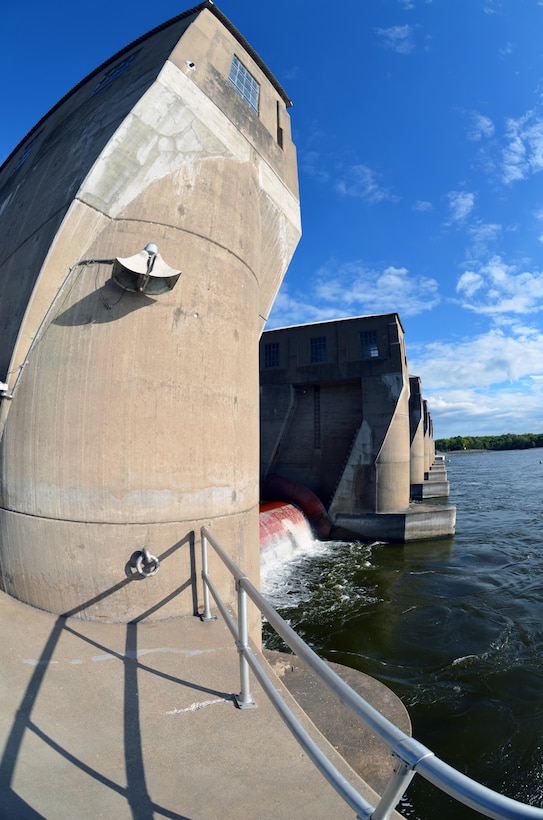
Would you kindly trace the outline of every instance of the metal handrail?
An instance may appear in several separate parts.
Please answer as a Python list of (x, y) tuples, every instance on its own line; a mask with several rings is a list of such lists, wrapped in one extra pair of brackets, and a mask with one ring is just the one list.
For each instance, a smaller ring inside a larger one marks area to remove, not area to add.
[[(307, 645), (270, 605), (250, 580), (232, 560), (205, 526), (201, 528), (201, 533), (204, 604), (203, 620), (214, 620), (210, 607), (210, 592), (235, 639), (240, 659), (241, 691), (236, 700), (241, 709), (255, 706), (249, 687), (249, 667), (254, 673), (256, 678), (291, 731), (311, 759), (336, 790), (363, 820), (388, 820), (415, 774), (419, 774), (439, 789), (463, 804), (494, 820), (543, 820), (543, 809), (533, 807), (502, 795), (468, 777), (436, 757), (432, 751), (402, 731), (382, 715), (347, 684)], [(351, 711), (387, 745), (396, 762), (393, 772), (377, 805), (373, 807), (352, 787), (322, 752), (296, 718), (279, 694), (248, 644), (247, 596), (251, 600), (292, 651), (305, 662)], [(232, 617), (209, 577), (208, 560), (209, 543), (235, 579), (238, 598), (238, 623)]]

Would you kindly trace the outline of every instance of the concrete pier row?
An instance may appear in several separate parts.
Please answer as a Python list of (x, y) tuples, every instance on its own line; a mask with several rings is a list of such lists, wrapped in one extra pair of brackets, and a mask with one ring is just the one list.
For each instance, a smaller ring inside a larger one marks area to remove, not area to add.
[[(81, 820), (86, 818), (202, 820), (294, 818), (351, 818), (355, 815), (310, 762), (251, 675), (256, 709), (238, 710), (232, 696), (239, 691), (239, 661), (232, 637), (223, 622), (204, 623), (192, 616), (150, 623), (111, 624), (60, 617), (37, 610), (0, 592), (2, 635), (0, 655), (0, 817), (12, 820)], [(273, 652), (268, 657), (280, 673), (275, 679), (295, 713), (343, 774), (374, 805), (377, 799), (370, 785), (363, 782), (334, 746), (380, 781), (392, 768), (392, 758), (372, 739), (353, 729), (353, 717), (298, 666), (298, 660)], [(386, 687), (362, 674), (345, 669), (349, 682), (389, 718), (408, 723), (407, 713)], [(285, 688), (291, 679), (305, 708), (321, 723), (322, 733)]]

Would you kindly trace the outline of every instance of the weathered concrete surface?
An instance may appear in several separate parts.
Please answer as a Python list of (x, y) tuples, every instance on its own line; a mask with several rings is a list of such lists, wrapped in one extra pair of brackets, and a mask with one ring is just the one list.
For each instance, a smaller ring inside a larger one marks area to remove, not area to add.
[(332, 537), (339, 537), (338, 532), (342, 533), (341, 537), (348, 538), (350, 533), (364, 539), (371, 539), (398, 542), (403, 542), (434, 539), (453, 535), (455, 530), (456, 516), (456, 507), (448, 504), (428, 504), (413, 502), (407, 510), (391, 513), (374, 513), (344, 514), (336, 516), (335, 523), (337, 530), (332, 532)]
[[(241, 711), (234, 707), (233, 697), (239, 690), (239, 662), (232, 637), (222, 622), (203, 623), (192, 617), (151, 623), (109, 624), (61, 618), (39, 611), (0, 593), (0, 617), (4, 636), (0, 646), (0, 816), (20, 820), (91, 818), (100, 817), (122, 819), (168, 817), (177, 820), (222, 820), (235, 817), (250, 820), (353, 818), (354, 814), (310, 762), (253, 679), (252, 692), (258, 708)], [(317, 730), (276, 677), (276, 684), (322, 749), (331, 755), (344, 777), (375, 804), (376, 797)], [(316, 690), (314, 701), (318, 709), (329, 708)]]
[(424, 414), (421, 382), (420, 378), (410, 376), (409, 381), (410, 388), (409, 407), (410, 435), (410, 482), (411, 486), (421, 484), (424, 480), (425, 458), (424, 433)]
[(427, 480), (420, 484), (415, 484), (411, 485), (411, 496), (413, 500), (421, 500), (433, 498), (447, 498), (450, 493), (450, 485), (448, 480), (435, 480), (429, 481)]
[[(296, 160), (287, 111), (288, 99), (256, 54), (211, 3), (204, 3), (137, 40), (86, 78), (49, 113), (3, 165), (0, 176), (0, 381), (7, 381), (12, 398), (0, 399), (0, 588), (36, 607), (89, 619), (130, 620), (192, 613), (199, 565), (198, 533), (205, 524), (251, 577), (258, 580), (258, 342), (261, 329), (301, 233)], [(163, 259), (182, 274), (174, 289), (156, 296), (122, 290), (112, 278), (113, 259), (136, 255), (149, 242), (155, 242)], [(227, 79), (235, 54), (260, 85), (260, 111), (255, 115)], [(146, 586), (131, 583), (130, 558), (142, 548), (168, 561), (172, 571), (161, 572)], [(219, 566), (214, 578), (227, 601), (233, 598), (229, 577)]]
[[(403, 329), (398, 315), (394, 313), (378, 316), (356, 317), (267, 331), (262, 336), (260, 348), (261, 420), (261, 482), (270, 470), (307, 486), (325, 504), (332, 518), (343, 511), (383, 512), (405, 508), (409, 502), (409, 384)], [(275, 366), (269, 368), (266, 353), (270, 345), (277, 345), (279, 357)], [(371, 351), (366, 351), (360, 341), (364, 333), (373, 339)], [(322, 342), (317, 355), (313, 350), (314, 342)]]
[[(410, 500), (449, 495), (445, 472), (438, 483), (428, 473), (434, 452), (431, 416), (422, 398), (420, 378), (409, 376), (403, 329), (399, 316), (394, 314), (350, 318), (266, 331), (260, 342), (261, 448), (261, 485), (271, 473), (306, 487), (323, 503), (334, 526), (355, 536), (388, 541), (406, 541), (454, 535), (455, 509), (415, 508)], [(276, 499), (297, 502), (287, 494)]]
[[(394, 759), (381, 740), (354, 717), (331, 691), (323, 685), (309, 667), (296, 656), (264, 650), (264, 655), (287, 688), (317, 727), (360, 776), (378, 793), (382, 793), (394, 768)], [(329, 666), (352, 688), (372, 706), (405, 733), (411, 736), (411, 723), (407, 710), (397, 696), (383, 684), (359, 671), (339, 664), (328, 662)]]

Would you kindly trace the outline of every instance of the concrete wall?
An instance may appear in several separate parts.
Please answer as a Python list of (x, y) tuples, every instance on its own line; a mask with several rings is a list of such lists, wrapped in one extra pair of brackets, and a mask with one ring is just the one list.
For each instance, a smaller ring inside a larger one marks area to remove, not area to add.
[(420, 378), (416, 377), (410, 377), (409, 381), (410, 385), (410, 397), (409, 401), (410, 417), (410, 481), (411, 485), (422, 483), (424, 481), (425, 465), (424, 420), (424, 413), (421, 382)]
[[(407, 508), (409, 501), (409, 386), (402, 325), (397, 314), (365, 317), (269, 331), (263, 334), (261, 344), (261, 480), (271, 469), (303, 484), (316, 493), (333, 514), (344, 510), (380, 512)], [(311, 339), (326, 338), (326, 361), (311, 361)], [(360, 333), (376, 334), (374, 355), (363, 357)], [(280, 345), (278, 367), (266, 368), (266, 345)], [(295, 402), (286, 403), (287, 390), (294, 392)]]
[(333, 527), (332, 537), (408, 541), (442, 537), (454, 534), (456, 509), (447, 505), (410, 504), (412, 500), (441, 497), (450, 494), (444, 464), (436, 465), (430, 414), (422, 398), (420, 378), (409, 377), (402, 324), (396, 313), (382, 316), (361, 317), (268, 331), (263, 334), (260, 347), (261, 413), (261, 480), (265, 497), (292, 501), (304, 497), (299, 487), (289, 495), (289, 481), (307, 488), (323, 503)]
[[(3, 589), (18, 598), (46, 610), (121, 621), (190, 613), (198, 606), (199, 529), (205, 523), (252, 579), (258, 580), (258, 336), (300, 235), (295, 149), (290, 138), (287, 98), (256, 55), (208, 3), (192, 15), (184, 15), (127, 48), (85, 81), (35, 129), (0, 171), (0, 229), (5, 237), (17, 233), (0, 261), (0, 294), (9, 292), (13, 315), (1, 333), (2, 380), (8, 380), (14, 395), (0, 404), (0, 563)], [(111, 277), (110, 259), (137, 254), (149, 242), (156, 242), (165, 261), (183, 273), (175, 289), (154, 297), (121, 290)], [(227, 81), (234, 53), (261, 85), (259, 116), (254, 114)], [(133, 555), (144, 548), (161, 559), (160, 571), (144, 580), (133, 569)], [(229, 577), (214, 563), (217, 584), (227, 597), (233, 594)]]

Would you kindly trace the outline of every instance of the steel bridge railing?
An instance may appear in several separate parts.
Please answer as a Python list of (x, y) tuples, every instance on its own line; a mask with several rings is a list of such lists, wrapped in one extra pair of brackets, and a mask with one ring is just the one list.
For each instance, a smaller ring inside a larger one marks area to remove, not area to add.
[[(202, 527), (201, 534), (204, 601), (203, 621), (215, 620), (210, 607), (211, 595), (234, 638), (239, 655), (240, 669), (240, 694), (235, 698), (240, 709), (254, 708), (256, 705), (251, 694), (249, 670), (251, 670), (283, 720), (311, 760), (361, 820), (388, 820), (415, 775), (418, 774), (459, 802), (486, 816), (498, 820), (543, 820), (543, 809), (527, 805), (495, 792), (463, 774), (435, 756), (432, 751), (405, 733), (384, 717), (339, 677), (294, 631), (269, 604), (250, 580), (232, 560), (206, 527)], [(248, 615), (249, 598), (291, 650), (306, 663), (354, 715), (384, 741), (395, 761), (394, 770), (376, 806), (372, 806), (341, 774), (313, 740), (290, 710), (249, 645)], [(210, 578), (208, 563), (208, 544), (212, 547), (235, 579), (237, 594), (237, 622), (230, 613)]]

